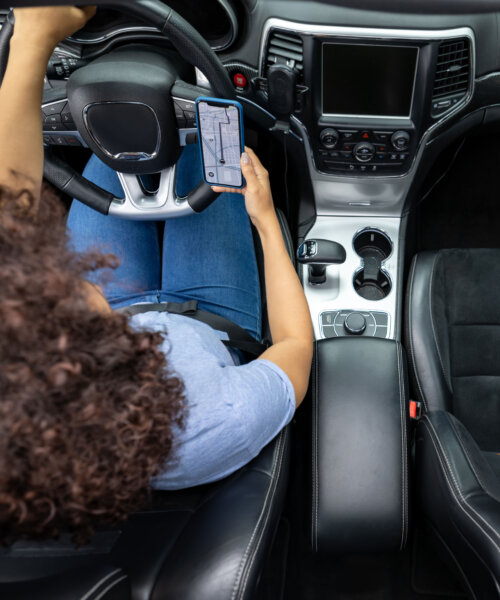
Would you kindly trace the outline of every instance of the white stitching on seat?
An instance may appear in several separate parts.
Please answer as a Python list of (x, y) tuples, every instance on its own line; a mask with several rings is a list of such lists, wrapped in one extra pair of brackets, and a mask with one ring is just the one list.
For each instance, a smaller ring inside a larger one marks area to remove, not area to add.
[(110, 590), (119, 583), (127, 578), (126, 574), (120, 578), (114, 581), (109, 585), (97, 596), (93, 599), (91, 600), (101, 600), (108, 591)]
[[(484, 534), (499, 551), (500, 547), (495, 541), (487, 532), (467, 511), (463, 505), (464, 504), (482, 521), (496, 536), (500, 538), (500, 536), (467, 501), (462, 493), (452, 470), (446, 454), (433, 425), (425, 415), (421, 422), (429, 426), (430, 436), (447, 483), (449, 488), (457, 502), (457, 504), (469, 519), (476, 525), (477, 525)], [(448, 471), (452, 479), (456, 490), (453, 489), (448, 476)], [(445, 467), (441, 459), (441, 453), (446, 463), (447, 469)], [(436, 443), (436, 441), (439, 447), (440, 451), (439, 453)]]
[(408, 330), (409, 336), (409, 346), (411, 360), (413, 368), (413, 371), (419, 392), (426, 412), (427, 412), (428, 408), (422, 386), (420, 382), (416, 361), (416, 354), (414, 350), (413, 337), (413, 322), (412, 318), (413, 312), (413, 292), (416, 266), (419, 256), (417, 255), (413, 261), (409, 277), (409, 289), (408, 316), (409, 322)]
[(404, 383), (404, 379), (402, 371), (402, 346), (397, 342), (397, 362), (399, 385), (400, 406), (401, 428), (401, 433), (402, 483), (402, 528), (400, 549), (402, 550), (406, 542), (408, 513), (407, 508), (407, 461), (406, 442), (407, 438), (406, 425), (406, 413), (405, 404)]
[[(238, 597), (243, 599), (249, 574), (255, 558), (270, 512), (267, 508), (271, 505), (278, 485), (278, 478), (275, 478), (278, 462), (281, 467), (281, 460), (284, 454), (283, 450), (285, 446), (285, 434), (281, 433), (277, 443), (278, 447), (274, 455), (270, 478), (270, 482), (262, 508), (248, 544), (239, 566), (232, 592), (231, 600), (235, 600), (238, 592), (239, 583), (243, 583), (243, 587)], [(242, 582), (240, 580), (243, 571), (254, 540), (266, 510), (265, 521), (260, 537), (255, 546), (252, 558)], [(267, 502), (272, 490), (272, 495), (271, 502)]]
[(445, 382), (449, 389), (450, 393), (452, 392), (444, 366), (435, 330), (433, 313), (432, 306), (432, 290), (434, 285), (434, 281), (436, 269), (436, 265), (439, 257), (439, 253), (436, 253), (433, 262), (429, 287), (429, 296), (428, 300), (430, 317), (432, 333), (438, 356), (441, 368)]
[(90, 597), (98, 588), (100, 586), (107, 580), (121, 572), (121, 569), (118, 568), (111, 572), (106, 575), (94, 585), (91, 589), (86, 592), (84, 596), (81, 597), (81, 600), (88, 600)]

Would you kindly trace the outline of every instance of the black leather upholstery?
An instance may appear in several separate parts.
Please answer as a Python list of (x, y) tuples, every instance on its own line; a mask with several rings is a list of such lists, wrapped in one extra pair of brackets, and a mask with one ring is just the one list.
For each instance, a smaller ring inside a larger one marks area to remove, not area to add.
[(500, 291), (500, 249), (476, 249), (471, 250), (446, 250), (420, 253), (413, 261), (408, 289), (407, 338), (415, 391), (427, 410), (446, 410), (453, 413), (465, 425), (483, 451), (500, 451), (500, 303), (497, 298)]
[(500, 597), (500, 480), (483, 454), (463, 425), (449, 413), (442, 411), (431, 411), (419, 422), (417, 430), (417, 466), (418, 492), (422, 508), (433, 526), (445, 543), (471, 594), (478, 600), (491, 600)]
[[(245, 600), (253, 597), (266, 553), (270, 545), (281, 511), (287, 484), (289, 461), (289, 433), (286, 429), (249, 465), (222, 482), (176, 492), (156, 492), (150, 507), (134, 515), (120, 528), (101, 530), (89, 545), (77, 550), (68, 540), (41, 543), (23, 542), (0, 551), (0, 597), (4, 600), (32, 600), (36, 597), (53, 600), (82, 599), (108, 573), (117, 572), (113, 580), (122, 575), (120, 596), (115, 596), (115, 589), (102, 590), (99, 599), (126, 599), (125, 586), (130, 586), (132, 600)], [(33, 595), (33, 588), (40, 590), (39, 595)]]
[[(0, 548), (0, 599), (5, 600), (205, 600), (247, 600), (254, 598), (267, 553), (270, 548), (284, 504), (290, 464), (290, 433), (287, 427), (248, 465), (224, 481), (175, 492), (154, 492), (150, 506), (130, 517), (122, 526), (98, 531), (90, 544), (78, 550), (67, 537), (51, 542), (19, 542), (8, 548)], [(280, 223), (285, 240), (290, 236), (286, 220), (280, 214)]]
[(417, 489), (423, 512), (432, 525), (441, 544), (451, 558), (472, 596), (480, 600), (500, 597), (500, 454), (500, 335), (500, 304), (497, 298), (500, 278), (500, 250), (446, 250), (420, 253), (413, 261), (408, 288), (406, 334), (415, 393), (425, 406), (426, 414), (418, 424), (416, 442)]
[(315, 551), (357, 552), (369, 550), (402, 549), (406, 542), (408, 527), (408, 468), (407, 415), (408, 399), (407, 370), (401, 345), (395, 341), (372, 338), (345, 338), (317, 341), (313, 369), (313, 459), (312, 544)]

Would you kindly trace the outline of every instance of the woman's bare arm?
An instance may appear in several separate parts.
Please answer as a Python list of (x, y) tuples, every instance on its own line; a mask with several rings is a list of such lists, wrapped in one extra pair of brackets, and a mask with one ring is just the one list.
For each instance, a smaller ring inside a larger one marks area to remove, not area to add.
[[(286, 249), (281, 230), (276, 214), (271, 193), (268, 174), (253, 151), (246, 147), (246, 152), (242, 157), (241, 166), (247, 185), (241, 192), (244, 194), (247, 211), (260, 236), (264, 255), (266, 293), (268, 313), (273, 345), (259, 357), (274, 362), (286, 372), (294, 387), (297, 407), (302, 401), (307, 391), (313, 352), (313, 332), (308, 305), (300, 282)], [(233, 189), (214, 187), (214, 191), (236, 191)]]
[(48, 61), (56, 45), (63, 39), (81, 28), (95, 13), (95, 8), (78, 8), (66, 7), (53, 7), (16, 9), (14, 34), (11, 41), (9, 61), (3, 82), (0, 88), (0, 186), (8, 187), (15, 191), (28, 190), (37, 198), (40, 192), (43, 173), (43, 156), (41, 106), (43, 91), (43, 83)]

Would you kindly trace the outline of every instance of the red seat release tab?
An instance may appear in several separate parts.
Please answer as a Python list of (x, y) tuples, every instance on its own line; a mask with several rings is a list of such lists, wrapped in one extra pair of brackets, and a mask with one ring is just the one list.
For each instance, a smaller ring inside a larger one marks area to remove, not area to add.
[(410, 400), (409, 403), (409, 415), (411, 419), (417, 420), (421, 418), (422, 414), (422, 406), (421, 402)]

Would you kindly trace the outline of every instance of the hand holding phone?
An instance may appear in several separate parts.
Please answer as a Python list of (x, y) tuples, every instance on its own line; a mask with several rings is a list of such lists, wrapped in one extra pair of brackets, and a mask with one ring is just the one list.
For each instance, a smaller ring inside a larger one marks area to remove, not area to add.
[(239, 102), (206, 97), (199, 97), (196, 101), (196, 113), (202, 164), (202, 173), (204, 181), (210, 185), (221, 186), (239, 189), (245, 185), (240, 166), (240, 157), (244, 149), (242, 107)]

